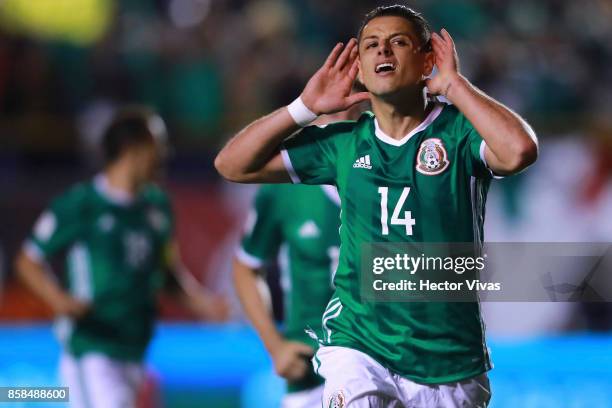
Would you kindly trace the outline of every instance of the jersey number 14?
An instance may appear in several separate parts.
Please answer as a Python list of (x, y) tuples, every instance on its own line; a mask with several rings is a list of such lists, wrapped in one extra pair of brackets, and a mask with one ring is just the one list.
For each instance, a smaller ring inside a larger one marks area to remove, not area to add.
[[(410, 192), (410, 187), (404, 187), (400, 196), (400, 197), (395, 206), (391, 218), (391, 225), (403, 225), (405, 228), (405, 233), (409, 236), (413, 235), (413, 227), (417, 221), (411, 217), (411, 211), (403, 211), (404, 218), (401, 218), (401, 214), (403, 206)], [(389, 187), (379, 187), (378, 192), (381, 197), (380, 205), (381, 211), (381, 219), (382, 235), (389, 235), (388, 214), (388, 195)]]

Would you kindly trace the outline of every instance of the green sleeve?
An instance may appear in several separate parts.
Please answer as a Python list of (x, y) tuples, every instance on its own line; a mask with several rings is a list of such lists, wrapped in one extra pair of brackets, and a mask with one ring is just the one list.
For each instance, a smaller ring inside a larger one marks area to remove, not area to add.
[(316, 126), (308, 126), (286, 141), (281, 152), (284, 164), (291, 177), (293, 183), (314, 184), (330, 184), (335, 185), (338, 150), (338, 139), (340, 135), (341, 126), (346, 123), (341, 122), (322, 127)]
[(241, 245), (237, 252), (237, 256), (240, 261), (251, 268), (260, 268), (267, 262), (275, 258), (282, 243), (282, 232), (280, 220), (280, 215), (275, 205), (279, 197), (275, 193), (279, 186), (263, 186), (258, 191), (254, 200), (254, 204), (249, 213), (245, 227)]
[(42, 260), (50, 257), (73, 244), (81, 235), (84, 223), (84, 197), (80, 187), (77, 187), (54, 199), (46, 210), (40, 215), (33, 228), (25, 247), (28, 255), (37, 260)]
[(484, 152), (486, 144), (484, 140), (473, 126), (463, 114), (459, 112), (458, 117), (459, 127), (463, 141), (463, 157), (469, 174), (478, 178), (490, 178), (495, 176), (489, 168), (485, 159)]

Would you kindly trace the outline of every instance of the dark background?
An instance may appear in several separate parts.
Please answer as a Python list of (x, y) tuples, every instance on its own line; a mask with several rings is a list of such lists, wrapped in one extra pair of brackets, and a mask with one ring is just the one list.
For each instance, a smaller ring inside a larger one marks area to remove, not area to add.
[[(11, 262), (33, 222), (51, 198), (69, 186), (98, 172), (100, 162), (96, 150), (101, 132), (115, 108), (125, 103), (140, 102), (156, 108), (168, 123), (173, 151), (163, 183), (171, 194), (178, 219), (178, 238), (186, 264), (199, 281), (234, 300), (229, 275), (231, 255), (254, 188), (223, 183), (213, 169), (213, 157), (226, 140), (250, 121), (292, 101), (335, 43), (355, 34), (364, 13), (381, 2), (340, 0), (119, 0), (5, 0), (0, 3), (0, 255), (0, 317), (9, 336), (16, 328), (45, 327), (52, 314), (14, 280)], [(457, 42), (462, 72), (480, 88), (522, 114), (534, 127), (541, 141), (541, 160), (524, 174), (494, 183), (488, 206), (486, 239), (492, 241), (549, 242), (611, 242), (612, 233), (612, 23), (612, 2), (605, 0), (569, 1), (431, 0), (407, 2), (424, 13), (436, 31), (445, 26)], [(507, 304), (483, 306), (491, 335), (525, 340), (552, 336), (561, 339), (600, 331), (605, 340), (612, 321), (607, 304)], [(169, 301), (163, 302), (163, 317), (167, 322), (190, 320), (190, 316)], [(20, 362), (12, 360), (0, 367), (0, 382), (15, 382), (14, 366)], [(602, 405), (612, 406), (612, 396), (603, 392)], [(234, 308), (234, 321), (243, 321), (238, 307)]]

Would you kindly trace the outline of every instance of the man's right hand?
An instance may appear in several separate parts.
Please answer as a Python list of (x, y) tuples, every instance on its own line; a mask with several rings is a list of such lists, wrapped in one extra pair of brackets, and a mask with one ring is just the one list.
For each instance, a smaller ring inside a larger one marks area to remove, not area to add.
[(314, 354), (314, 350), (309, 346), (303, 343), (290, 341), (283, 341), (271, 351), (271, 356), (273, 360), (275, 371), (278, 375), (289, 381), (296, 381), (304, 377), (308, 370), (308, 361)]
[(369, 99), (369, 92), (362, 92), (351, 94), (351, 90), (358, 73), (358, 51), (357, 42), (353, 37), (345, 47), (342, 43), (337, 44), (328, 57), (325, 63), (313, 76), (307, 84), (301, 96), (303, 102), (307, 108), (317, 115), (334, 113), (345, 110), (358, 103)]
[[(332, 51), (324, 64), (308, 82), (300, 97), (301, 103), (297, 105), (304, 117), (294, 116), (290, 110), (290, 105), (282, 108), (251, 123), (232, 138), (215, 158), (215, 168), (227, 180), (240, 183), (288, 183), (292, 181), (280, 152), (282, 142), (296, 132), (300, 126), (313, 120), (319, 115), (343, 111), (358, 103), (369, 99), (369, 92), (350, 93), (359, 70), (357, 40), (351, 39), (347, 45), (339, 44)], [(304, 105), (309, 111), (305, 113)]]

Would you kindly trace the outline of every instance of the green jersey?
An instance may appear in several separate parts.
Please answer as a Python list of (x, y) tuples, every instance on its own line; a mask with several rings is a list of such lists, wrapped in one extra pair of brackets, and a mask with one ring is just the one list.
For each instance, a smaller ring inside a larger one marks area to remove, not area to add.
[(294, 183), (319, 184), (336, 184), (341, 198), (341, 249), (338, 269), (335, 275), (335, 292), (323, 316), (323, 344), (349, 347), (366, 353), (394, 372), (419, 383), (440, 383), (456, 381), (480, 374), (491, 367), (484, 339), (484, 329), (478, 302), (369, 302), (360, 298), (361, 244), (379, 242), (482, 242), (485, 197), (492, 177), (484, 159), (484, 141), (465, 117), (452, 105), (436, 104), (424, 122), (399, 141), (383, 133), (371, 111), (364, 113), (357, 122), (342, 122), (320, 127), (313, 126), (305, 128), (296, 136), (286, 141), (281, 153), (286, 167)]
[[(265, 185), (260, 188), (256, 196), (253, 208), (249, 215), (242, 244), (237, 254), (241, 262), (253, 268), (259, 268), (269, 261), (277, 259), (281, 274), (281, 285), (285, 315), (284, 331), (286, 338), (316, 346), (316, 342), (305, 333), (306, 328), (319, 328), (322, 315), (333, 292), (332, 279), (337, 266), (340, 240), (338, 230), (340, 223), (339, 213), (340, 203), (336, 189), (332, 186)], [(322, 383), (322, 379), (312, 372), (296, 384), (290, 384), (290, 392), (309, 388)]]
[(101, 174), (91, 182), (78, 184), (52, 201), (51, 205), (39, 218), (25, 248), (31, 258), (42, 260), (65, 251), (67, 274), (63, 274), (65, 284), (73, 296), (91, 304), (91, 308), (84, 318), (74, 321), (61, 320), (60, 337), (68, 351), (78, 357), (87, 352), (100, 352), (113, 358), (132, 361), (141, 360), (153, 333), (156, 310), (156, 296), (163, 283), (163, 276), (173, 223), (169, 200), (161, 190), (151, 184), (136, 198), (121, 196), (110, 188), (105, 178)]

